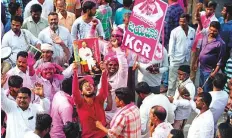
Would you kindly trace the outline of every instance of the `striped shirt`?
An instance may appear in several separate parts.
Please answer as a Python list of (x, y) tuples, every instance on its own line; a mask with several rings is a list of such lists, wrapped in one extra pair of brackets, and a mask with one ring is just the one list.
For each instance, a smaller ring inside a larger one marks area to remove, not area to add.
[(229, 81), (232, 77), (232, 57), (230, 57), (227, 62), (226, 65), (225, 69), (225, 73), (227, 78), (227, 83), (225, 84), (224, 91), (228, 92), (229, 94), (228, 83)]
[(114, 138), (141, 138), (141, 123), (139, 110), (137, 106), (133, 103), (131, 103), (120, 109), (115, 115), (112, 120), (110, 124), (110, 128), (108, 132), (109, 137)]

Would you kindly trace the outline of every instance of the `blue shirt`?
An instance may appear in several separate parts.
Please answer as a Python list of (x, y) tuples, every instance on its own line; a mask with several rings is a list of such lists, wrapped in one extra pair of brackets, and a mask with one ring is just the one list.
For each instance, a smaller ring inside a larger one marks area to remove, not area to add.
[(220, 24), (224, 24), (224, 17), (219, 17), (218, 20)]
[(220, 34), (225, 43), (226, 47), (228, 47), (232, 48), (232, 20), (228, 21), (228, 22), (221, 25), (221, 29)]
[(126, 9), (123, 7), (118, 9), (117, 8), (115, 15), (115, 24), (118, 25), (123, 24), (123, 18), (125, 13), (131, 13), (131, 10)]
[[(10, 0), (2, 0), (2, 2), (5, 8), (6, 18), (9, 19), (11, 18), (11, 15), (8, 10), (8, 5), (10, 4)], [(19, 3), (22, 10), (23, 12), (23, 4), (22, 0), (16, 0), (17, 3)]]
[(171, 31), (178, 26), (179, 26), (179, 19), (182, 13), (184, 13), (184, 12), (181, 6), (177, 3), (176, 4), (170, 5), (167, 10), (165, 18), (164, 31), (164, 45), (168, 52), (168, 45), (170, 37)]

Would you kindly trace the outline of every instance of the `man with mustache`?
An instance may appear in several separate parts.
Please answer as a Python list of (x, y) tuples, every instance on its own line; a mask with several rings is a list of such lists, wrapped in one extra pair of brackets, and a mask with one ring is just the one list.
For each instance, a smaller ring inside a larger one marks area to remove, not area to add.
[(77, 73), (77, 68), (75, 68), (72, 86), (73, 95), (74, 101), (77, 106), (77, 111), (79, 116), (80, 122), (82, 129), (82, 138), (93, 138), (91, 137), (100, 138), (107, 138), (106, 133), (96, 128), (95, 123), (95, 121), (99, 120), (105, 127), (106, 123), (104, 108), (103, 109), (104, 102), (108, 94), (108, 84), (107, 75), (108, 73), (106, 69), (106, 65), (102, 64), (101, 66), (103, 66), (101, 82), (101, 87), (97, 96), (95, 96), (95, 91), (94, 82), (92, 78), (87, 76), (78, 82)]
[(38, 38), (44, 43), (52, 44), (53, 45), (54, 53), (53, 57), (57, 57), (58, 56), (62, 58), (63, 58), (67, 57), (69, 61), (69, 59), (71, 54), (69, 53), (72, 53), (72, 43), (71, 36), (67, 28), (64, 27), (59, 25), (58, 24), (59, 21), (58, 14), (54, 12), (50, 12), (52, 13), (49, 13), (48, 18), (49, 26), (40, 32)]
[[(35, 72), (33, 66), (35, 62), (32, 56), (33, 55), (28, 55), (28, 53), (24, 51), (20, 51), (17, 55), (17, 58), (16, 67), (13, 68), (6, 73), (7, 76), (9, 77), (15, 75), (21, 76), (23, 79), (23, 87), (32, 88), (33, 88), (33, 81), (34, 83), (36, 79)], [(4, 89), (7, 89), (8, 87), (7, 83), (6, 85), (5, 83)]]
[(13, 61), (14, 65), (16, 62), (16, 58), (17, 54), (21, 51), (23, 51), (27, 50), (28, 46), (31, 45), (35, 46), (38, 48), (40, 47), (40, 43), (42, 43), (30, 32), (28, 30), (22, 29), (21, 28), (23, 22), (23, 18), (19, 16), (13, 16), (11, 19), (11, 30), (6, 33), (3, 37), (2, 42), (2, 47), (11, 47), (12, 51), (12, 55), (9, 58)]
[[(20, 88), (17, 93), (16, 102), (11, 100), (6, 97), (5, 93), (1, 89), (1, 108), (6, 112), (7, 116), (7, 122), (6, 137), (9, 138), (17, 138), (15, 137), (23, 138), (24, 134), (29, 131), (33, 131), (35, 128), (36, 119), (36, 114), (39, 113), (48, 113), (50, 107), (50, 103), (48, 99), (44, 98), (43, 87), (42, 85), (38, 85), (34, 91), (33, 92), (40, 97), (40, 102), (39, 104), (31, 103), (31, 91), (29, 88), (25, 87)], [(2, 88), (7, 79), (5, 76), (2, 76), (1, 81), (1, 86)]]
[(210, 24), (210, 26), (208, 32), (202, 32), (203, 37), (201, 47), (199, 45), (198, 48), (202, 50), (201, 51), (199, 57), (199, 59), (197, 59), (197, 64), (200, 63), (200, 85), (202, 88), (203, 84), (205, 84), (203, 88), (204, 90), (204, 92), (208, 92), (212, 90), (213, 86), (212, 85), (212, 79), (217, 73), (221, 68), (223, 64), (223, 57), (225, 54), (225, 49), (226, 49), (224, 41), (222, 39), (219, 34), (220, 30), (220, 23), (216, 21), (212, 21)]

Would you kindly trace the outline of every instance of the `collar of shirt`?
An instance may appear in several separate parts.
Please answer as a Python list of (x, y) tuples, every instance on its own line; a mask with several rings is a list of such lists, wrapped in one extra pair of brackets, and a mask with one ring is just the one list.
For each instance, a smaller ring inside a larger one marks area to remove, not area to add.
[(19, 36), (15, 34), (12, 30), (11, 28), (10, 32), (11, 32), (13, 36), (20, 37), (21, 37), (25, 34), (22, 33), (22, 29), (20, 29), (20, 35)]
[(40, 19), (37, 23), (34, 22), (35, 21), (31, 18), (33, 17), (31, 15), (28, 20), (29, 22), (33, 22), (35, 24), (36, 24), (43, 23), (44, 22), (41, 16)]
[(59, 12), (58, 11), (58, 16), (59, 20), (64, 19), (67, 20), (71, 18), (70, 12), (66, 11), (67, 12), (67, 16), (66, 19), (65, 19), (61, 13)]
[(152, 99), (154, 95), (152, 92), (151, 94), (144, 98), (144, 100), (142, 102), (143, 104), (147, 102), (148, 102), (152, 101), (149, 99)]
[(5, 89), (5, 93), (8, 99), (13, 100), (11, 101), (16, 101), (16, 99), (13, 99), (15, 98), (11, 96), (10, 91), (8, 88), (6, 91)]
[(16, 65), (15, 70), (17, 74), (21, 74), (19, 73), (27, 74), (28, 76), (29, 73), (27, 68), (26, 73), (22, 72)]
[(214, 37), (213, 40), (209, 42), (208, 43), (209, 31), (207, 34), (207, 37), (205, 37), (207, 44), (208, 44), (218, 41), (222, 42), (223, 41), (220, 36), (218, 33), (218, 35), (215, 39)]

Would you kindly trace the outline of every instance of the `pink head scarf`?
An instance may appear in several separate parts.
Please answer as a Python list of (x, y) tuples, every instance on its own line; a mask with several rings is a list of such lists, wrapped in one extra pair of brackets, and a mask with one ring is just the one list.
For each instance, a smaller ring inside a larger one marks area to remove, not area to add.
[(50, 68), (54, 69), (54, 74), (53, 78), (57, 78), (59, 80), (63, 80), (64, 76), (63, 78), (63, 75), (59, 74), (56, 74), (57, 71), (63, 71), (63, 68), (59, 65), (54, 63), (48, 62), (46, 62), (42, 64), (36, 69), (36, 74), (42, 76), (42, 74), (40, 73), (42, 73), (44, 69)]
[(118, 59), (115, 53), (110, 53), (104, 57), (104, 60), (108, 62), (106, 63), (109, 64), (109, 62), (114, 61), (118, 64), (119, 64)]

